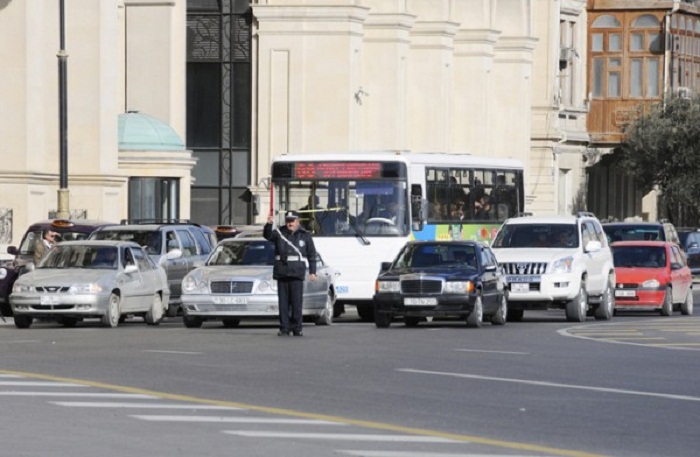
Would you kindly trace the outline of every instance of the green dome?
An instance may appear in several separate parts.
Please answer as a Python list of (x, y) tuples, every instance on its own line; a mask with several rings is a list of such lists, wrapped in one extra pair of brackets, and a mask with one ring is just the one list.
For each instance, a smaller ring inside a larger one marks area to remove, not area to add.
[(184, 143), (178, 135), (170, 126), (155, 118), (138, 112), (129, 112), (119, 115), (118, 126), (118, 132), (119, 150), (123, 151), (130, 150), (167, 151), (184, 151), (185, 147)]

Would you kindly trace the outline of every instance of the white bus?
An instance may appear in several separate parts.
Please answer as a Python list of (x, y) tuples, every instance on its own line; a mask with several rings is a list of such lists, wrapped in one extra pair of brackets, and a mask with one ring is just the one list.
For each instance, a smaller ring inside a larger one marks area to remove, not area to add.
[(283, 214), (289, 210), (298, 211), (303, 225), (313, 233), (315, 245), (325, 261), (342, 273), (336, 281), (337, 298), (334, 318), (342, 314), (345, 305), (355, 305), (362, 320), (372, 321), (374, 313), (373, 303), (374, 285), (381, 263), (391, 261), (408, 240), (463, 239), (490, 241), (504, 220), (523, 211), (523, 165), (519, 161), (448, 153), (370, 152), (364, 153), (288, 155), (273, 160), (271, 177), (272, 193), (270, 212), (278, 217), (277, 224), (283, 224)]

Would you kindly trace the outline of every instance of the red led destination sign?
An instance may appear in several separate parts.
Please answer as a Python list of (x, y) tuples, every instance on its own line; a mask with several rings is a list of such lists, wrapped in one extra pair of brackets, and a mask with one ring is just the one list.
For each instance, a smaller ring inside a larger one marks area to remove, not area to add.
[(294, 164), (294, 177), (301, 179), (372, 179), (381, 178), (381, 163), (377, 162), (302, 162)]

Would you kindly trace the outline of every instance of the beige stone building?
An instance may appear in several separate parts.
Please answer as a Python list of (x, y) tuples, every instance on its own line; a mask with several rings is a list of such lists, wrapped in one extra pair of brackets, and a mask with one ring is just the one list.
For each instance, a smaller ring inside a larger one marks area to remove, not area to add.
[[(525, 165), (526, 209), (539, 213), (569, 213), (581, 208), (580, 195), (585, 182), (586, 136), (585, 41), (586, 14), (584, 0), (99, 0), (64, 0), (67, 62), (68, 178), (70, 213), (76, 216), (115, 221), (126, 218), (189, 218), (207, 224), (243, 224), (261, 221), (254, 204), (258, 195), (264, 205), (269, 196), (266, 184), (271, 160), (278, 155), (332, 151), (387, 150), (439, 151), (521, 159)], [(40, 0), (0, 0), (0, 155), (3, 165), (0, 169), (0, 253), (9, 244), (17, 244), (27, 224), (47, 217), (57, 210), (60, 138), (57, 57), (60, 32), (59, 3)]]

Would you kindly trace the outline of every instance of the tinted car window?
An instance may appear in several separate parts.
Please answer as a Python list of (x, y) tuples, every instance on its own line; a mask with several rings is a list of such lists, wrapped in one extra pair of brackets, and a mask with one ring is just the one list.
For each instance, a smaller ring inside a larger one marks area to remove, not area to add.
[(200, 248), (201, 254), (206, 254), (206, 255), (210, 254), (212, 250), (210, 241), (203, 231), (200, 228), (194, 227), (189, 229), (195, 238)]
[(473, 246), (455, 245), (435, 245), (429, 244), (423, 245), (422, 244), (407, 246), (397, 259), (394, 266), (396, 268), (412, 268), (455, 265), (453, 266), (464, 266), (477, 269), (477, 254), (476, 250)]
[(132, 241), (145, 248), (149, 254), (160, 254), (162, 245), (160, 233), (156, 232), (148, 231), (120, 230), (101, 230), (92, 234), (91, 238), (97, 240), (113, 240)]
[(666, 264), (666, 251), (664, 247), (632, 246), (614, 246), (612, 248), (614, 263), (616, 267), (629, 268), (663, 268)]
[(637, 225), (629, 223), (624, 224), (610, 225), (605, 225), (604, 229), (608, 237), (610, 242), (631, 240), (632, 241), (646, 240), (650, 241), (659, 240), (664, 241), (665, 237), (663, 231), (663, 227), (660, 225)]
[(500, 248), (529, 248), (533, 247), (566, 248), (578, 247), (578, 242), (577, 229), (575, 224), (508, 224), (503, 226), (493, 243), (493, 247)]
[(266, 241), (257, 241), (253, 242), (237, 242), (225, 243), (218, 245), (207, 261), (206, 265), (273, 265), (275, 255), (274, 244)]

